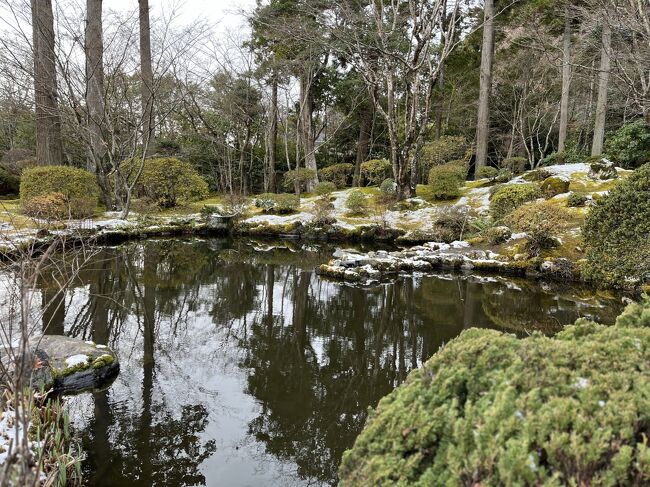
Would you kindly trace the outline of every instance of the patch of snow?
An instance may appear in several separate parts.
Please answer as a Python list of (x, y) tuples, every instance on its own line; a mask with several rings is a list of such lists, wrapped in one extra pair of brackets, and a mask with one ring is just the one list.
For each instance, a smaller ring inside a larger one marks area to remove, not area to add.
[(509, 240), (516, 240), (525, 238), (528, 236), (526, 232), (523, 232), (519, 233), (513, 233), (510, 238)]
[(574, 163), (570, 164), (565, 164), (549, 166), (544, 166), (544, 169), (548, 170), (551, 174), (562, 177), (569, 178), (575, 173), (585, 173), (590, 170), (590, 166), (585, 163)]
[(66, 368), (70, 368), (75, 367), (79, 365), (87, 364), (89, 360), (89, 359), (88, 355), (82, 354), (78, 354), (69, 357), (65, 359), (65, 362)]

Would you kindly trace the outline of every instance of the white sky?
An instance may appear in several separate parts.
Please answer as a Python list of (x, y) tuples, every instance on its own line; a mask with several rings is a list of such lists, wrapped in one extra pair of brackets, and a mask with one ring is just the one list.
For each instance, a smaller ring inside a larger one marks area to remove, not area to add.
[[(245, 19), (241, 16), (241, 11), (250, 11), (255, 5), (255, 0), (150, 0), (151, 17), (158, 17), (163, 10), (169, 11), (173, 5), (180, 13), (184, 22), (191, 22), (198, 19), (217, 25), (219, 30), (230, 30), (245, 26)], [(137, 0), (104, 0), (104, 9), (129, 10), (137, 8)]]

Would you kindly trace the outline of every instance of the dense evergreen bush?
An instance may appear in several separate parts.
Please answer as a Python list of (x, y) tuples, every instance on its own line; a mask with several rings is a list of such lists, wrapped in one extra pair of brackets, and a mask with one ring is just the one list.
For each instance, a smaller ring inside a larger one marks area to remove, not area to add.
[(297, 195), (284, 193), (279, 194), (269, 193), (265, 193), (257, 196), (254, 201), (255, 206), (262, 209), (265, 213), (278, 214), (288, 214), (293, 213), (299, 209), (300, 203), (300, 199)]
[(515, 184), (499, 186), (495, 190), (490, 199), (490, 213), (494, 220), (499, 221), (515, 209), (525, 203), (541, 197), (541, 191), (538, 185), (533, 183), (526, 183), (524, 184)]
[(650, 161), (650, 126), (643, 119), (624, 125), (608, 137), (605, 144), (605, 152), (609, 158), (619, 165), (625, 168), (634, 168)]
[(378, 186), (386, 179), (392, 177), (392, 164), (387, 159), (382, 159), (380, 160), (370, 160), (362, 163), (360, 169), (361, 176), (366, 186)]
[(571, 192), (567, 199), (567, 207), (581, 207), (585, 205), (587, 201), (587, 197), (584, 193), (578, 192)]
[(300, 168), (288, 171), (284, 174), (283, 179), (284, 188), (288, 191), (294, 190), (296, 181), (301, 191), (306, 191), (306, 187), (309, 182), (313, 180), (316, 174), (314, 170), (309, 169), (305, 168)]
[(464, 136), (443, 136), (438, 139), (424, 144), (420, 158), (421, 168), (422, 174), (426, 175), (433, 166), (444, 164), (454, 160), (459, 160), (464, 158), (470, 146)]
[(449, 343), (420, 368), (412, 372), (404, 383), (380, 401), (376, 409), (370, 412), (365, 427), (352, 448), (344, 454), (339, 472), (340, 487), (397, 485), (422, 486), (580, 485), (597, 486), (649, 485), (650, 481), (650, 330), (650, 303), (630, 305), (613, 326), (600, 325), (581, 319), (552, 338), (538, 334), (522, 339), (493, 330), (469, 329)]
[(332, 193), (337, 190), (337, 186), (332, 182), (324, 181), (317, 184), (314, 188), (314, 193), (319, 196), (326, 196)]
[(340, 189), (350, 185), (355, 165), (347, 163), (342, 163), (340, 164), (335, 164), (324, 168), (319, 171), (319, 176), (322, 181), (334, 183), (338, 189)]
[[(48, 205), (53, 209), (49, 211), (48, 219), (55, 217), (62, 218), (68, 217), (77, 218), (91, 217), (97, 207), (99, 196), (99, 189), (94, 175), (82, 169), (65, 166), (44, 166), (27, 169), (23, 172), (20, 185), (20, 191), (21, 207), (26, 214), (33, 216), (42, 216), (42, 209)], [(61, 197), (65, 203), (65, 210), (61, 210)], [(53, 193), (57, 193), (56, 197), (42, 198)], [(38, 200), (33, 204), (34, 199)]]
[(387, 178), (381, 183), (380, 188), (380, 192), (385, 195), (394, 196), (396, 195), (397, 191), (397, 189), (396, 184), (394, 180), (390, 178)]
[(585, 275), (597, 282), (618, 285), (623, 285), (628, 277), (645, 282), (650, 282), (650, 196), (650, 163), (642, 166), (612, 189), (607, 196), (598, 199), (596, 204), (588, 213), (583, 231), (583, 235), (587, 250), (587, 264), (585, 268)]
[(568, 222), (568, 215), (565, 209), (547, 201), (542, 201), (525, 204), (515, 209), (507, 216), (506, 220), (509, 227), (516, 231), (527, 233), (527, 250), (532, 255), (538, 255), (541, 250), (555, 246), (557, 242), (556, 238), (559, 230), (565, 228)]
[(461, 188), (465, 181), (467, 174), (467, 170), (466, 165), (459, 163), (463, 161), (452, 161), (442, 165), (433, 166), (430, 170), (428, 180), (432, 190), (432, 196), (438, 200), (450, 200), (459, 197), (461, 193)]
[(20, 187), (20, 179), (16, 176), (11, 173), (3, 167), (0, 167), (0, 195), (18, 194)]
[(520, 174), (526, 171), (528, 160), (523, 157), (510, 157), (502, 160), (499, 165), (500, 168), (508, 170), (514, 174)]
[[(191, 202), (207, 198), (209, 194), (208, 184), (199, 174), (189, 162), (173, 158), (154, 158), (145, 160), (141, 175), (134, 189), (137, 196), (145, 198), (161, 208), (169, 208), (179, 205), (184, 205)], [(140, 160), (134, 159), (123, 163), (123, 172), (131, 178), (135, 177), (139, 168)]]
[(513, 172), (508, 169), (503, 169), (499, 170), (496, 178), (496, 182), (502, 183), (506, 183), (510, 181), (514, 176)]
[(368, 203), (366, 197), (362, 191), (358, 190), (351, 190), (347, 198), (345, 203), (346, 207), (352, 214), (357, 215), (363, 215), (367, 213), (368, 209)]
[(499, 170), (497, 168), (490, 166), (486, 166), (479, 168), (476, 172), (476, 179), (488, 179), (492, 182), (495, 182), (499, 174)]

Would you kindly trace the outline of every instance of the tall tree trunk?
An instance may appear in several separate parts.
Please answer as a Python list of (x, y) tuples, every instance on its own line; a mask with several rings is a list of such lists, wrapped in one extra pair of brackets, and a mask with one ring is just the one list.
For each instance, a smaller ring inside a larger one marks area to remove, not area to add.
[(58, 98), (55, 55), (55, 40), (52, 4), (52, 0), (31, 0), (33, 36), (35, 109), (36, 117), (36, 157), (38, 165), (58, 165), (64, 162), (63, 148), (61, 130), (61, 122), (58, 107)]
[(354, 172), (353, 177), (353, 186), (361, 186), (361, 178), (360, 171), (361, 165), (366, 159), (368, 155), (373, 117), (373, 113), (372, 106), (364, 103), (361, 108), (360, 117), (359, 135), (358, 140)]
[(104, 92), (103, 47), (102, 20), (102, 6), (103, 0), (87, 0), (86, 26), (85, 33), (86, 87), (86, 101), (88, 113), (87, 125), (89, 141), (89, 152), (87, 162), (87, 169), (91, 172), (96, 172), (103, 199), (107, 210), (112, 210), (112, 198), (106, 175), (107, 171), (105, 164), (106, 148), (102, 132), (105, 119)]
[(598, 156), (602, 154), (604, 138), (606, 117), (608, 84), (610, 71), (611, 49), (611, 29), (606, 20), (602, 27), (602, 39), (600, 67), (598, 81), (598, 92), (592, 145), (591, 156)]
[(139, 40), (140, 46), (142, 114), (142, 122), (143, 146), (146, 150), (146, 155), (151, 155), (154, 151), (154, 112), (153, 107), (154, 103), (153, 76), (150, 33), (149, 0), (138, 0), (139, 6), (139, 22), (140, 36)]
[(277, 191), (276, 178), (276, 153), (278, 130), (278, 81), (275, 72), (273, 75), (271, 89), (271, 106), (269, 138), (268, 148), (269, 146), (268, 191), (274, 193)]
[(564, 152), (566, 148), (566, 142), (569, 113), (569, 100), (571, 77), (571, 20), (567, 6), (565, 9), (565, 23), (563, 37), (563, 43), (562, 82), (561, 95), (560, 114), (559, 131), (558, 152)]
[(489, 102), (492, 80), (492, 67), (494, 43), (494, 0), (485, 0), (484, 13), (483, 36), (480, 72), (480, 82), (479, 99), (476, 141), (476, 169), (483, 167), (487, 164), (487, 153), (489, 133)]
[(307, 72), (300, 77), (300, 135), (305, 157), (305, 168), (314, 171), (314, 177), (307, 184), (307, 191), (311, 191), (318, 182), (314, 135), (312, 124), (313, 106), (313, 100), (311, 90), (311, 75)]
[[(444, 59), (440, 65), (437, 82), (439, 93), (436, 105), (435, 122), (435, 140), (439, 139), (442, 133), (443, 112), (444, 100), (443, 94), (444, 86)], [(447, 23), (447, 2), (444, 0), (442, 7), (441, 32), (446, 33), (448, 28)], [(444, 51), (445, 37), (441, 36), (441, 51)]]

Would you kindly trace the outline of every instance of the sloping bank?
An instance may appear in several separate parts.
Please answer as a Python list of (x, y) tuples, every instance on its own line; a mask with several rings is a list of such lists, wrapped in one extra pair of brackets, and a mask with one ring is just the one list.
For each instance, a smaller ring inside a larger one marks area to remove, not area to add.
[(411, 373), (405, 383), (386, 396), (370, 414), (364, 429), (351, 449), (344, 454), (339, 474), (341, 487), (395, 485), (424, 486), (576, 485), (605, 486), (650, 485), (650, 299), (630, 305), (612, 326), (599, 325), (582, 318), (552, 338), (538, 334), (522, 339), (492, 330), (470, 329), (451, 341), (420, 368)]

